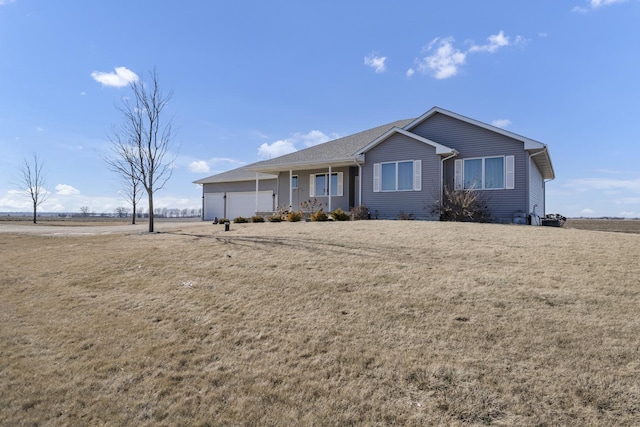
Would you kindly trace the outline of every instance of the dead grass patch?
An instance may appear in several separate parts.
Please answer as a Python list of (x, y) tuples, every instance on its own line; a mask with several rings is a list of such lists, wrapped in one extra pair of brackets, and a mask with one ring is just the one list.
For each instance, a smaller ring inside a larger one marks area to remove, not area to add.
[(636, 425), (640, 423), (640, 363), (638, 263), (639, 236), (558, 228), (422, 222), (362, 221), (341, 223), (291, 223), (233, 224), (230, 233), (208, 223), (156, 234), (73, 236), (2, 235), (0, 241), (0, 424), (101, 425), (436, 425)]

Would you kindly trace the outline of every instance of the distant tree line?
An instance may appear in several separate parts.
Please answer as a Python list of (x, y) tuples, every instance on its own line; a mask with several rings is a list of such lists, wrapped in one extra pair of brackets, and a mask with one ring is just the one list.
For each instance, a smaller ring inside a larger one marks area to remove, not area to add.
[[(160, 218), (188, 218), (201, 217), (202, 213), (202, 208), (185, 208), (181, 209), (177, 208), (156, 208), (154, 211), (154, 216)], [(99, 213), (91, 212), (89, 207), (85, 206), (82, 206), (79, 213), (74, 213), (70, 215), (74, 217), (107, 217), (130, 218), (132, 215), (132, 211), (130, 208), (121, 206), (116, 208), (113, 212), (103, 212)], [(133, 214), (138, 218), (149, 218), (149, 214), (142, 211), (143, 210), (139, 210)], [(59, 214), (65, 216), (69, 214)]]

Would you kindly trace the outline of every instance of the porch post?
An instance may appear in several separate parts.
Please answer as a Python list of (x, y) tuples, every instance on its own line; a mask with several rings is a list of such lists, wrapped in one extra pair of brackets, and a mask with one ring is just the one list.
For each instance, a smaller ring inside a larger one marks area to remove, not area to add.
[(358, 206), (361, 206), (362, 204), (362, 166), (360, 163), (358, 166), (359, 170), (358, 187)]
[(331, 165), (329, 165), (328, 182), (328, 212), (330, 212), (332, 211), (331, 206), (331, 200), (332, 202), (331, 195), (331, 184), (332, 170)]
[(255, 202), (255, 210), (254, 215), (257, 214), (258, 210), (258, 204), (259, 186), (259, 174), (260, 173), (256, 172), (256, 183)]
[(292, 173), (292, 169), (290, 169), (289, 172), (289, 211), (293, 210), (292, 209), (292, 196), (293, 192), (292, 185), (292, 179), (293, 175)]

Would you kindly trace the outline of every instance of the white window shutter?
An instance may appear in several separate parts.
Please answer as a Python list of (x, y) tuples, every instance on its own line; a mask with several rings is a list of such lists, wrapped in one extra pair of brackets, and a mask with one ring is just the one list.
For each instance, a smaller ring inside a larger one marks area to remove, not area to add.
[(422, 176), (421, 171), (421, 160), (414, 160), (413, 165), (414, 179), (413, 190), (416, 191), (421, 191)]
[(380, 182), (381, 168), (381, 164), (379, 163), (374, 163), (373, 166), (373, 192), (380, 192)]
[(337, 179), (338, 182), (337, 183), (338, 188), (337, 189), (337, 196), (343, 196), (343, 172), (338, 172)]
[(507, 189), (515, 189), (515, 159), (513, 155), (505, 156), (505, 170), (506, 174), (505, 187)]
[(454, 189), (457, 190), (462, 190), (463, 188), (463, 160), (461, 159), (456, 159), (454, 163)]
[(311, 197), (315, 197), (315, 174), (310, 174), (309, 192), (309, 196)]

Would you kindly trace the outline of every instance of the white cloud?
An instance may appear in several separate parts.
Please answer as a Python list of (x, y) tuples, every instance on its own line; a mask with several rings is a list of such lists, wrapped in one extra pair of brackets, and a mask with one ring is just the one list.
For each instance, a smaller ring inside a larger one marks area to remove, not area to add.
[(56, 194), (65, 196), (72, 195), (76, 195), (80, 194), (80, 191), (73, 187), (73, 186), (65, 184), (59, 184), (55, 187), (56, 190)]
[(375, 70), (376, 73), (381, 73), (386, 71), (386, 63), (387, 57), (380, 56), (376, 53), (378, 52), (374, 52), (364, 58), (364, 65), (371, 67)]
[(584, 215), (589, 216), (595, 213), (594, 209), (586, 208), (580, 211), (581, 214)]
[(575, 6), (572, 10), (572, 12), (577, 13), (585, 14), (590, 10), (588, 9), (594, 10), (604, 6), (626, 2), (628, 0), (585, 0), (589, 7), (589, 8), (584, 7), (580, 6)]
[(589, 2), (590, 6), (594, 9), (603, 6), (618, 3), (622, 3), (628, 1), (626, 0), (589, 0)]
[[(450, 37), (442, 38), (438, 37), (431, 41), (423, 50), (423, 51), (431, 54), (421, 59), (415, 59), (417, 71), (423, 74), (429, 74), (438, 79), (446, 79), (454, 76), (459, 72), (459, 67), (465, 64), (468, 53), (494, 53), (499, 49), (506, 46), (516, 46), (525, 44), (527, 41), (523, 36), (517, 35), (512, 42), (509, 36), (505, 35), (504, 31), (500, 31), (498, 34), (490, 35), (487, 39), (488, 43), (481, 45), (477, 45), (472, 43), (468, 50), (463, 51), (454, 46), (454, 38)], [(416, 70), (411, 68), (406, 72), (407, 77), (412, 77)]]
[(258, 151), (258, 156), (263, 159), (269, 159), (297, 151), (297, 150), (292, 142), (287, 140), (279, 140), (271, 144), (263, 143), (260, 147)]
[(210, 172), (210, 168), (206, 161), (201, 160), (199, 161), (194, 161), (189, 164), (188, 167), (189, 172), (194, 173), (208, 173)]
[(14, 2), (16, 0), (0, 0), (0, 6), (6, 5)]
[(619, 194), (623, 192), (626, 194), (640, 194), (640, 178), (632, 179), (591, 178), (570, 179), (565, 186), (575, 189), (577, 191), (591, 191), (595, 190), (602, 191), (606, 194)]
[(261, 145), (258, 151), (258, 155), (260, 158), (267, 159), (291, 153), (298, 150), (298, 147), (306, 148), (323, 143), (338, 137), (336, 134), (327, 135), (318, 130), (313, 130), (306, 134), (296, 133), (286, 139), (276, 141), (270, 144), (265, 143)]
[(458, 66), (465, 64), (466, 53), (459, 50), (452, 45), (454, 39), (450, 37), (448, 38), (436, 38), (427, 46), (426, 51), (429, 52), (435, 51), (432, 55), (427, 56), (418, 62), (417, 70), (424, 74), (429, 73), (437, 79), (445, 79), (455, 76), (458, 72)]
[(501, 31), (495, 35), (490, 35), (488, 38), (488, 43), (483, 45), (472, 45), (469, 50), (469, 52), (487, 52), (492, 53), (496, 52), (499, 48), (510, 45), (509, 36), (505, 36), (503, 31)]
[(128, 85), (139, 80), (138, 75), (125, 67), (116, 67), (114, 72), (99, 72), (95, 71), (91, 73), (91, 77), (95, 80), (100, 83), (104, 86), (117, 87), (123, 87)]
[(492, 122), (492, 125), (501, 128), (505, 128), (512, 124), (511, 120), (507, 119), (497, 119)]

